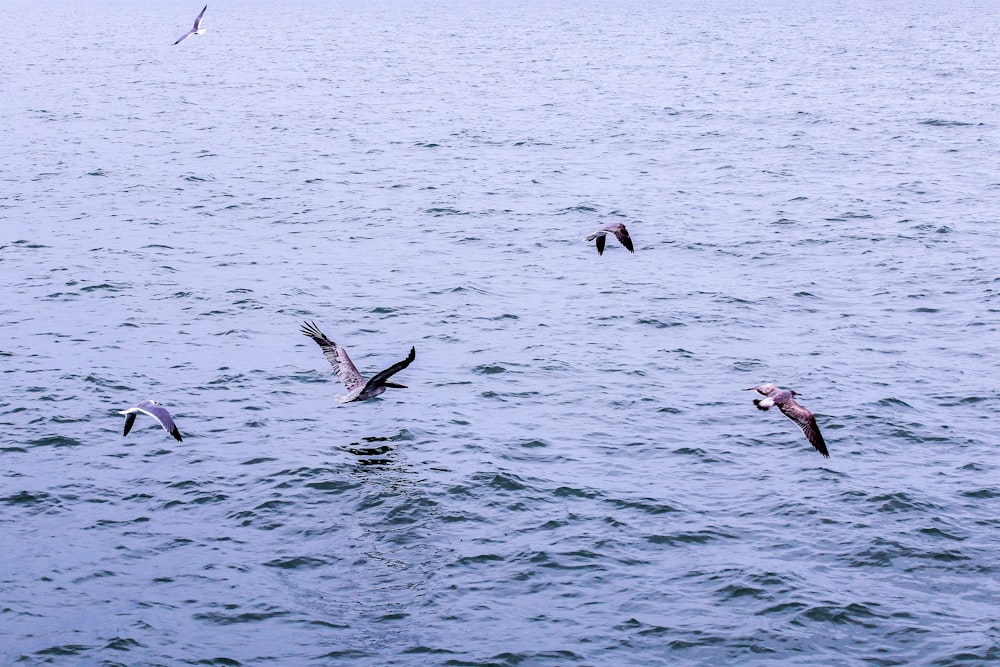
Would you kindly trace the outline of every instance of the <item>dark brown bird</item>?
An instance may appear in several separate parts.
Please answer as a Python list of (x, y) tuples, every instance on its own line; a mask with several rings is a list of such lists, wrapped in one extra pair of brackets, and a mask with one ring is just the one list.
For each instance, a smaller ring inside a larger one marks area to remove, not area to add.
[(766, 411), (776, 404), (781, 412), (800, 427), (813, 447), (825, 457), (829, 458), (829, 454), (825, 443), (812, 412), (795, 401), (796, 391), (781, 389), (772, 383), (765, 383), (745, 390), (754, 390), (766, 397), (762, 399), (754, 399), (753, 403), (759, 410)]
[(629, 252), (634, 252), (634, 248), (627, 230), (623, 223), (613, 223), (600, 228), (592, 234), (585, 238), (585, 241), (592, 241), (596, 239), (596, 245), (599, 255), (602, 255), (605, 247), (607, 233), (612, 233), (622, 246), (623, 245)]
[(312, 322), (305, 322), (301, 330), (303, 334), (313, 339), (320, 347), (341, 381), (348, 390), (348, 394), (335, 397), (338, 402), (344, 403), (371, 399), (385, 392), (387, 388), (408, 388), (404, 385), (389, 381), (390, 377), (408, 367), (415, 358), (415, 348), (412, 347), (407, 358), (381, 371), (368, 380), (362, 376), (349, 357), (345, 349), (331, 340)]

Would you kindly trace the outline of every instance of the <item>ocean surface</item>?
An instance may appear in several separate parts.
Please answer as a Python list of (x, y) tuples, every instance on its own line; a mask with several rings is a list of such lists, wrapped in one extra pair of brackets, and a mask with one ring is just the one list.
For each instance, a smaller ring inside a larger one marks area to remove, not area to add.
[[(360, 666), (975, 665), (1000, 662), (1000, 361), (1000, 7), (996, 3), (586, 0), (210, 2), (202, 34), (173, 45), (201, 9), (201, 2), (3, 0), (4, 56), (0, 61), (0, 383), (0, 665), (356, 665)], [(347, 349), (363, 373), (376, 372), (416, 349), (416, 359), (379, 400), (341, 405), (333, 397), (345, 392), (318, 347), (298, 330), (309, 319)], [(769, 380), (793, 389), (815, 414), (832, 456), (823, 459), (779, 411), (757, 412), (744, 388)], [(178, 443), (144, 415), (125, 439), (120, 411), (150, 397), (170, 409), (185, 439)], [(635, 255), (611, 240), (602, 257), (583, 238), (601, 224), (626, 223)]]

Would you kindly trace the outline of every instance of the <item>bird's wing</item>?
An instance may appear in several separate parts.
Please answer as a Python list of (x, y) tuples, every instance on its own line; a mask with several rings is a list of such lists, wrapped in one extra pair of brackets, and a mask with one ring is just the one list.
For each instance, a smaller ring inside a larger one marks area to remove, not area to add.
[(192, 32), (196, 32), (200, 29), (200, 25), (203, 17), (207, 8), (207, 4), (199, 14), (195, 20), (193, 30)]
[(152, 417), (172, 436), (179, 441), (183, 441), (179, 431), (167, 409), (159, 405), (154, 404), (149, 401), (143, 401), (137, 407), (139, 411)]
[(808, 440), (816, 450), (820, 452), (825, 457), (829, 458), (829, 454), (824, 440), (821, 434), (814, 416), (812, 412), (794, 402), (790, 402), (777, 405), (781, 411), (801, 428)]
[(606, 234), (600, 234), (596, 239), (596, 245), (599, 255), (602, 255), (605, 247), (606, 241)]
[(353, 363), (344, 348), (332, 341), (318, 329), (314, 322), (303, 323), (302, 333), (311, 338), (321, 347), (323, 353), (346, 388), (349, 392), (365, 384), (365, 380)]
[(634, 253), (634, 248), (627, 230), (623, 224), (617, 224), (609, 231), (612, 231), (619, 242), (629, 251)]
[(195, 34), (194, 30), (190, 31), (189, 31), (183, 35), (174, 42), (174, 45), (176, 45), (183, 41), (188, 37), (193, 34)]
[(134, 424), (136, 419), (136, 412), (125, 412), (126, 417), (124, 427), (123, 437), (128, 435)]
[(411, 346), (411, 350), (405, 359), (381, 371), (373, 376), (366, 384), (362, 394), (368, 391), (384, 384), (390, 377), (406, 368), (412, 363), (415, 358), (415, 347)]

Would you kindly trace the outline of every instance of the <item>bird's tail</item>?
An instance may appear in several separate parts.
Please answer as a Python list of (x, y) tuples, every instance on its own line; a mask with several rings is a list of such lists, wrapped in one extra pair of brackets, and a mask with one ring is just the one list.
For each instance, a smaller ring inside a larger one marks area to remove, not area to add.
[(764, 406), (761, 405), (761, 399), (754, 399), (753, 402), (754, 404), (757, 408), (758, 409), (762, 411), (767, 411), (769, 410), (771, 406), (770, 405)]

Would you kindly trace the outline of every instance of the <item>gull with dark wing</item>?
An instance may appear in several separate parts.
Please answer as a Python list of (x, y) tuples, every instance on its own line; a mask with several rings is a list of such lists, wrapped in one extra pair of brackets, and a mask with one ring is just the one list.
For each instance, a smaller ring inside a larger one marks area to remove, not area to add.
[(207, 9), (207, 4), (196, 18), (192, 29), (183, 35), (174, 42), (174, 45), (178, 44), (191, 35), (200, 35), (205, 33), (205, 29), (201, 27), (202, 19)]
[(415, 348), (412, 346), (407, 358), (379, 372), (367, 380), (363, 377), (352, 362), (344, 348), (331, 340), (312, 322), (305, 322), (301, 329), (302, 333), (315, 341), (348, 391), (346, 395), (335, 396), (338, 402), (344, 403), (371, 399), (385, 392), (387, 388), (408, 388), (404, 385), (389, 381), (390, 377), (408, 367), (415, 358)]
[(753, 402), (759, 410), (766, 411), (776, 405), (782, 413), (798, 425), (814, 448), (825, 457), (829, 458), (829, 454), (825, 443), (812, 412), (795, 401), (796, 392), (791, 390), (784, 390), (771, 383), (765, 383), (745, 390), (754, 390), (766, 397), (762, 399), (754, 399)]
[(629, 252), (634, 252), (633, 245), (627, 230), (623, 223), (612, 223), (599, 228), (599, 229), (584, 239), (588, 242), (596, 239), (596, 245), (599, 255), (602, 255), (605, 247), (607, 233), (612, 233), (622, 246), (623, 245)]
[(166, 431), (178, 441), (182, 441), (182, 437), (169, 412), (157, 402), (153, 400), (144, 400), (137, 405), (124, 411), (119, 411), (119, 414), (126, 416), (123, 436), (127, 436), (135, 423), (136, 415), (140, 413), (147, 415), (155, 419), (163, 428)]

